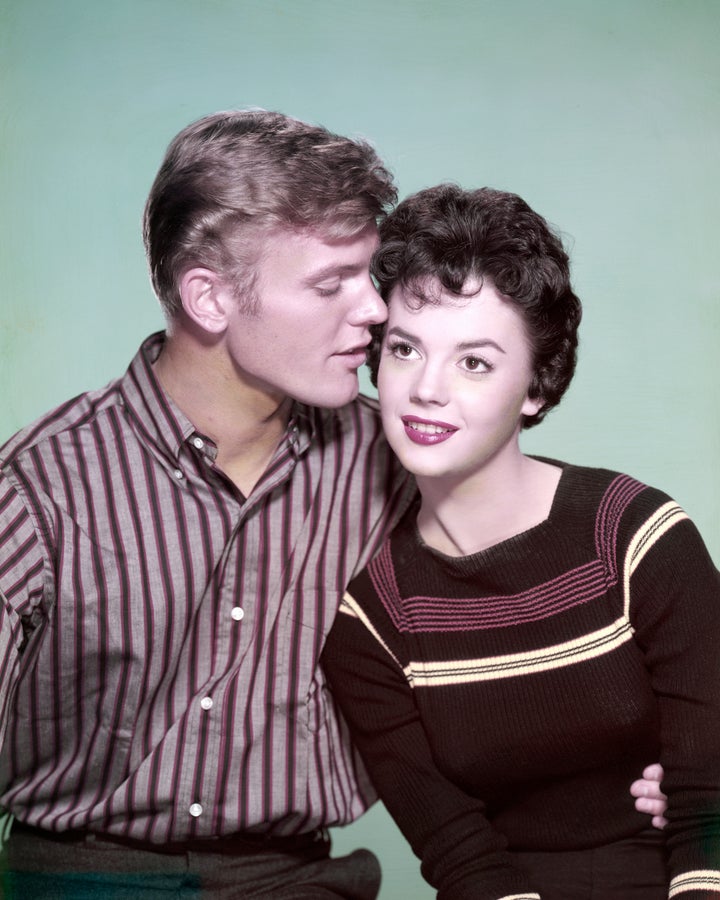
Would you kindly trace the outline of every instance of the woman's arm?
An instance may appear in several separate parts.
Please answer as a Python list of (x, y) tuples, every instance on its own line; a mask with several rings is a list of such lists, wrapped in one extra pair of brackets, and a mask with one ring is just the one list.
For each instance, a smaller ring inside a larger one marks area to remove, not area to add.
[[(540, 895), (533, 891), (523, 875), (511, 865), (504, 838), (493, 830), (485, 817), (483, 804), (457, 787), (440, 772), (434, 762), (430, 746), (399, 658), (389, 645), (387, 632), (382, 636), (355, 599), (347, 594), (323, 652), (323, 663), (333, 694), (349, 725), (379, 795), (422, 862), (422, 874), (438, 891), (438, 900), (538, 900)], [(364, 575), (353, 583), (371, 589)]]
[(681, 894), (684, 900), (720, 898), (720, 578), (694, 525), (678, 507), (662, 494), (649, 489), (640, 496), (631, 515), (632, 524), (624, 531), (620, 555), (625, 587), (625, 599), (638, 643), (644, 650), (646, 663), (661, 710), (661, 762), (665, 771), (663, 787), (668, 796), (666, 837), (669, 850), (671, 879), (670, 898)]

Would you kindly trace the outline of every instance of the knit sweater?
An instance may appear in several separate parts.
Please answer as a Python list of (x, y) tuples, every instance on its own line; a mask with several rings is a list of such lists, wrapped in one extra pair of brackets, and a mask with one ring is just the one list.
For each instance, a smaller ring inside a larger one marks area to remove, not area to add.
[(636, 834), (649, 826), (649, 817), (636, 811), (628, 789), (645, 765), (660, 760), (666, 770), (663, 788), (668, 795), (669, 897), (696, 900), (720, 899), (720, 578), (697, 531), (684, 512), (666, 495), (617, 472), (557, 464), (564, 468), (548, 519), (527, 531), (469, 557), (452, 558), (425, 546), (416, 529), (417, 506), (411, 509), (374, 561), (351, 583), (324, 651), (324, 665), (332, 688), (379, 793), (422, 862), (422, 872), (443, 900), (512, 900), (542, 897), (542, 885), (532, 885), (513, 865), (507, 850), (569, 850), (600, 846)]

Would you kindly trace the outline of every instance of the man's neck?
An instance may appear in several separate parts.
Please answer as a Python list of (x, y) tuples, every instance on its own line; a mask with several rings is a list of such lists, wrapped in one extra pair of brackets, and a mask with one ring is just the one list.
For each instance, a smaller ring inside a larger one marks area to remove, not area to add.
[(202, 344), (180, 331), (168, 339), (153, 369), (163, 388), (200, 433), (212, 440), (218, 448), (216, 464), (235, 484), (244, 495), (248, 496), (266, 468), (285, 432), (292, 403), (289, 397), (275, 397), (246, 382), (225, 354), (221, 344), (212, 345)]

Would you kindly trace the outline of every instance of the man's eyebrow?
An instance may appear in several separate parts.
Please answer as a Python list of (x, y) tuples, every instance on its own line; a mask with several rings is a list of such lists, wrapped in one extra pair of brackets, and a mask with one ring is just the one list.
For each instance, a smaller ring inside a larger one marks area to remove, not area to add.
[(354, 264), (330, 264), (312, 272), (302, 280), (303, 285), (310, 286), (329, 277), (357, 274), (367, 268), (366, 264), (359, 263)]
[[(487, 347), (492, 347), (501, 353), (506, 354), (506, 352), (501, 345), (491, 339), (478, 338), (473, 340), (460, 342), (454, 348), (459, 351), (465, 351)], [(387, 336), (391, 335), (407, 341), (411, 343), (423, 343), (418, 337), (397, 326), (387, 330)]]

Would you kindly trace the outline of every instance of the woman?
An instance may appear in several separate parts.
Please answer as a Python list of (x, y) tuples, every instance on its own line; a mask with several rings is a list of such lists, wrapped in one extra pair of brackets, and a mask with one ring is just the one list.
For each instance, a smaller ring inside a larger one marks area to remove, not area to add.
[[(384, 428), (397, 457), (416, 477), (421, 497), (372, 564), (351, 584), (324, 652), (326, 674), (380, 795), (411, 844), (440, 900), (640, 900), (720, 898), (720, 582), (695, 526), (669, 496), (618, 473), (525, 456), (518, 445), (521, 428), (534, 426), (559, 402), (574, 372), (580, 304), (570, 285), (567, 255), (545, 221), (514, 195), (488, 189), (469, 192), (445, 184), (406, 199), (383, 225), (374, 271), (390, 312), (375, 364)], [(642, 767), (659, 757), (665, 769), (669, 825), (660, 833), (633, 806), (626, 787)]]

